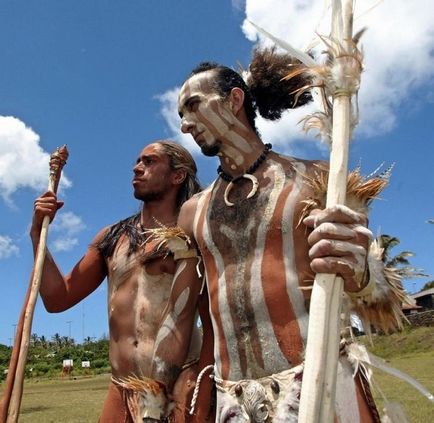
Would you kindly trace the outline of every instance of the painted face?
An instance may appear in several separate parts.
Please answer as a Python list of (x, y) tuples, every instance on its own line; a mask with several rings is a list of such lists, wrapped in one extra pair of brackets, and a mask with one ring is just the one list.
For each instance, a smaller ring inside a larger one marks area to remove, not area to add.
[(219, 152), (222, 144), (227, 144), (229, 139), (235, 134), (235, 126), (240, 123), (233, 114), (228, 101), (223, 100), (219, 94), (213, 89), (211, 84), (214, 78), (215, 71), (211, 70), (194, 75), (183, 84), (180, 93), (178, 103), (179, 113), (182, 120), (181, 125), (182, 132), (191, 134), (196, 142), (201, 148), (203, 153), (210, 156), (215, 155)]
[(164, 197), (168, 190), (173, 187), (171, 179), (172, 171), (170, 167), (169, 158), (163, 151), (159, 143), (149, 145), (143, 149), (133, 168), (134, 175), (133, 180), (134, 195), (137, 199), (148, 202), (158, 200)]

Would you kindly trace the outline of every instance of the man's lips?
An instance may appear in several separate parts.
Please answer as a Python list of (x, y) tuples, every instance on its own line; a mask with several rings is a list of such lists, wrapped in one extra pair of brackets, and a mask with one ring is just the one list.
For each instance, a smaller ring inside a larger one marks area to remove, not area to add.
[(203, 132), (204, 131), (200, 132), (194, 135), (193, 137), (196, 143), (203, 142), (204, 142), (204, 140), (202, 136)]

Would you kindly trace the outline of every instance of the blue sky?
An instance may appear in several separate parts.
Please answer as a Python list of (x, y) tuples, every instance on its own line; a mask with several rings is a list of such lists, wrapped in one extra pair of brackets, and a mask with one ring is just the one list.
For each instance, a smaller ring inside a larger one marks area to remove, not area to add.
[[(323, 15), (324, 1), (280, 0), (229, 1), (107, 0), (0, 0), (0, 285), (2, 292), (0, 303), (0, 342), (9, 346), (28, 282), (33, 260), (28, 232), (34, 199), (47, 185), (48, 155), (58, 146), (67, 144), (70, 152), (60, 195), (66, 204), (50, 229), (49, 244), (58, 264), (65, 273), (75, 264), (99, 229), (137, 211), (139, 206), (132, 196), (131, 180), (133, 163), (141, 148), (152, 140), (170, 137), (187, 145), (197, 157), (201, 182), (206, 186), (215, 178), (215, 159), (202, 158), (190, 139), (179, 134), (176, 110), (176, 93), (192, 67), (202, 60), (214, 60), (236, 68), (240, 62), (246, 69), (255, 45), (261, 41), (246, 18), (299, 48), (307, 46), (316, 32), (327, 34), (327, 14)], [(375, 0), (361, 2), (355, 29), (367, 26), (368, 30), (363, 39), (366, 61), (360, 94), (361, 121), (353, 142), (350, 161), (353, 168), (361, 160), (363, 172), (369, 173), (382, 163), (396, 163), (390, 185), (373, 205), (370, 221), (372, 231), (395, 235), (402, 241), (395, 251), (410, 250), (417, 253), (411, 262), (433, 276), (434, 226), (425, 222), (434, 216), (434, 179), (431, 163), (434, 154), (434, 33), (432, 29), (434, 14), (428, 0), (403, 0), (385, 1), (372, 10)], [(106, 283), (72, 310), (56, 315), (49, 315), (38, 301), (32, 331), (49, 338), (57, 332), (81, 342), (84, 336), (98, 337), (108, 332), (106, 310)], [(258, 122), (264, 142), (272, 142), (275, 150), (302, 157), (327, 159), (327, 148), (314, 139), (314, 134), (303, 135), (296, 123), (308, 110), (291, 112), (278, 123)], [(407, 290), (416, 290), (433, 277), (406, 282)]]

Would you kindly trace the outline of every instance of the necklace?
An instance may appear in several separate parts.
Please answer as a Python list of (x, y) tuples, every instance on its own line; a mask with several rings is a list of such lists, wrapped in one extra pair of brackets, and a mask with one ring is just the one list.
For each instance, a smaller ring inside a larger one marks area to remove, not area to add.
[(264, 145), (264, 149), (260, 156), (256, 159), (254, 163), (248, 168), (244, 174), (237, 177), (233, 177), (224, 172), (221, 166), (218, 167), (217, 172), (220, 177), (227, 182), (229, 182), (225, 190), (224, 197), (225, 204), (228, 206), (232, 206), (235, 204), (228, 200), (229, 194), (235, 184), (242, 179), (247, 179), (251, 181), (253, 186), (246, 198), (249, 199), (253, 197), (256, 194), (259, 184), (256, 177), (253, 174), (265, 160), (268, 154), (272, 148), (272, 144), (268, 143)]

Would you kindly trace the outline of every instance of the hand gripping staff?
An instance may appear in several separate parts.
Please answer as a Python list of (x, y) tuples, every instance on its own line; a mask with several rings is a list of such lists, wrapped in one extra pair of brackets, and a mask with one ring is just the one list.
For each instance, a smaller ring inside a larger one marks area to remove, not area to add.
[[(0, 407), (0, 415), (2, 423), (16, 423), (18, 419), (23, 389), (24, 375), (29, 345), (33, 315), (41, 281), (42, 272), (46, 253), (46, 249), (49, 221), (49, 217), (45, 216), (43, 220), (39, 242), (29, 285), (19, 319), (6, 382), (3, 396)], [(68, 157), (68, 152), (66, 145), (57, 149), (50, 157), (50, 168), (48, 190), (56, 193), (60, 179), (62, 170)]]
[[(327, 423), (334, 422), (336, 381), (339, 353), (341, 300), (344, 280), (336, 275), (328, 274), (316, 274), (310, 304), (308, 334), (298, 422), (303, 423)], [(360, 78), (361, 64), (358, 60), (357, 50), (352, 38), (353, 0), (332, 0), (332, 27), (329, 50), (332, 54), (329, 87), (332, 100), (332, 137), (330, 157), (330, 170), (328, 182), (326, 207), (331, 207), (337, 204), (345, 204), (346, 194), (349, 144), (352, 126), (351, 97), (358, 92)]]

